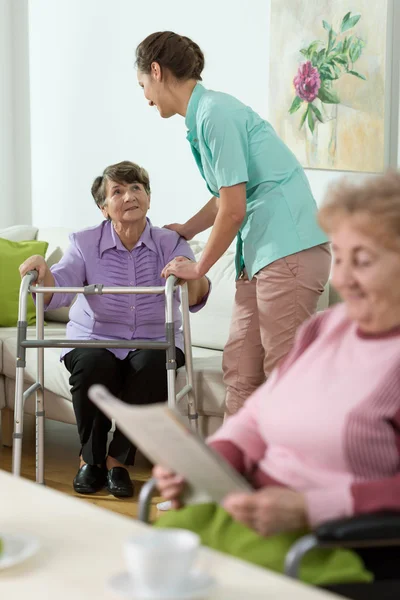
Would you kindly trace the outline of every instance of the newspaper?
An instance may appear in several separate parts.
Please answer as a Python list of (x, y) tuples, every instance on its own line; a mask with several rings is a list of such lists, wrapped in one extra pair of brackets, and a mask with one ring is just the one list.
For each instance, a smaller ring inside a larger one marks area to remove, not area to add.
[(186, 425), (185, 420), (179, 413), (168, 408), (165, 403), (139, 406), (129, 405), (116, 398), (103, 386), (95, 385), (90, 388), (88, 395), (104, 414), (115, 421), (118, 427), (141, 451), (152, 462), (170, 469), (184, 477), (189, 486), (189, 492), (184, 502), (196, 503), (213, 501), (219, 503), (229, 494), (235, 492), (252, 492), (250, 484), (216, 453), (192, 430)]

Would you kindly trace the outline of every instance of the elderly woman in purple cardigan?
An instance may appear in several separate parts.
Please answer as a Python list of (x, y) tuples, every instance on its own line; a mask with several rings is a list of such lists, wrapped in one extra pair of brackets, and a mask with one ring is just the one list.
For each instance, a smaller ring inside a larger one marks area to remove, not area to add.
[[(160, 286), (169, 268), (180, 261), (195, 260), (187, 242), (174, 231), (153, 227), (147, 217), (150, 204), (150, 185), (148, 173), (136, 164), (127, 161), (109, 166), (92, 184), (92, 194), (105, 219), (100, 225), (70, 235), (71, 243), (60, 262), (49, 269), (41, 256), (30, 257), (20, 268), (21, 277), (34, 268), (39, 272), (38, 278), (44, 286), (76, 287), (99, 282), (108, 286)], [(165, 364), (165, 351), (149, 349), (131, 350), (121, 349), (78, 348), (64, 350), (61, 357), (70, 374), (71, 392), (81, 445), (79, 469), (73, 483), (76, 493), (92, 494), (106, 486), (110, 493), (118, 497), (133, 496), (133, 487), (126, 466), (133, 464), (136, 450), (122, 432), (116, 429), (107, 452), (107, 437), (112, 423), (89, 400), (87, 393), (92, 384), (102, 384), (126, 402), (133, 404), (146, 404), (163, 401), (167, 396), (167, 378)], [(99, 340), (165, 340), (165, 314), (164, 297), (156, 295), (117, 295), (89, 296), (79, 295), (70, 312), (66, 335), (72, 339)], [(201, 280), (188, 282), (190, 310), (195, 312), (203, 307), (209, 293), (209, 280), (204, 276)], [(178, 368), (184, 365), (183, 342), (180, 326), (179, 300), (175, 297), (174, 316), (176, 327), (176, 359)], [(69, 306), (73, 299), (70, 294), (49, 294), (44, 299), (46, 309)]]

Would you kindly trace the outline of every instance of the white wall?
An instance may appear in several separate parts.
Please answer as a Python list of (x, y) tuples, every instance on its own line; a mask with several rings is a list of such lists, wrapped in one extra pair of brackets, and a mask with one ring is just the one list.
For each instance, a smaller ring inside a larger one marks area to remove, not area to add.
[[(163, 121), (156, 111), (148, 107), (136, 82), (136, 75), (133, 67), (135, 46), (152, 31), (171, 29), (189, 36), (199, 43), (206, 56), (205, 83), (208, 87), (232, 93), (251, 106), (263, 116), (268, 118), (269, 0), (251, 0), (251, 11), (243, 0), (203, 0), (196, 8), (184, 0), (137, 2), (130, 0), (30, 0), (30, 75), (32, 155), (32, 200), (33, 222), (40, 226), (62, 225), (79, 229), (97, 222), (101, 219), (89, 193), (92, 179), (108, 164), (126, 159), (138, 162), (149, 170), (152, 182), (153, 200), (150, 216), (155, 224), (187, 219), (208, 200), (208, 193), (194, 163), (186, 137), (184, 122), (181, 117)], [(316, 198), (319, 203), (329, 182), (341, 176), (339, 172), (307, 171)]]
[(15, 204), (12, 200), (12, 188), (14, 175), (13, 116), (13, 88), (12, 65), (12, 17), (11, 6), (9, 0), (0, 0), (0, 228), (7, 227), (15, 223)]
[(190, 16), (187, 2), (183, 0), (147, 2), (139, 3), (130, 0), (33, 0), (30, 4), (30, 60), (31, 82), (33, 204), (33, 222), (38, 225), (63, 225), (80, 228), (97, 222), (101, 217), (91, 198), (90, 189), (92, 180), (108, 164), (126, 159), (138, 162), (149, 170), (152, 182), (153, 200), (150, 217), (158, 224), (187, 218), (207, 200), (209, 195), (194, 163), (186, 137), (185, 121), (180, 117), (162, 121), (156, 111), (148, 106), (138, 85), (133, 65), (135, 46), (148, 34), (157, 30), (172, 29), (193, 37), (204, 50), (208, 64), (204, 75), (207, 85), (235, 94), (266, 116), (268, 53), (268, 6), (264, 0), (252, 0), (258, 19), (253, 18), (242, 0), (223, 1), (203, 0), (197, 18)]
[(12, 195), (14, 199), (14, 215), (15, 223), (24, 224), (32, 224), (31, 173), (30, 119), (30, 91), (29, 68), (29, 34), (28, 11), (28, 0), (9, 0), (12, 6), (12, 61), (13, 83), (13, 133), (14, 155), (14, 177)]
[(28, 20), (28, 0), (0, 0), (0, 190), (0, 228), (9, 226), (19, 223), (31, 223), (31, 204), (30, 174), (31, 154), (30, 150), (29, 95)]

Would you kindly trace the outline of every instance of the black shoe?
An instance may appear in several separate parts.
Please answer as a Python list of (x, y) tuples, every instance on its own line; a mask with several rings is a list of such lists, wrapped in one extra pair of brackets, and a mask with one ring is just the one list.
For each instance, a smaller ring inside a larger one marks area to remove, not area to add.
[(114, 467), (108, 471), (107, 476), (107, 488), (109, 492), (113, 495), (118, 498), (127, 497), (132, 497), (134, 492), (133, 485), (128, 472), (125, 468), (121, 467)]
[(73, 484), (74, 489), (77, 493), (84, 494), (92, 494), (102, 489), (106, 484), (106, 474), (105, 470), (95, 465), (84, 464), (78, 471), (74, 479)]

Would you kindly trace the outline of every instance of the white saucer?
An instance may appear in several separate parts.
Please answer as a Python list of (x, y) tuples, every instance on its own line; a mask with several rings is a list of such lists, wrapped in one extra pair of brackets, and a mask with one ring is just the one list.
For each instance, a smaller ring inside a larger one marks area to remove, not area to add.
[(151, 593), (144, 595), (136, 595), (134, 589), (134, 582), (129, 573), (125, 571), (114, 576), (108, 581), (108, 585), (111, 590), (121, 597), (133, 600), (194, 600), (200, 598), (206, 598), (216, 584), (216, 580), (211, 575), (199, 570), (194, 570), (188, 579), (181, 586), (178, 590), (171, 591), (155, 595)]
[(172, 502), (170, 501), (163, 501), (165, 502), (158, 503), (156, 506), (159, 511), (168, 511), (172, 509)]
[(3, 544), (3, 550), (0, 556), (0, 570), (8, 568), (18, 564), (24, 561), (33, 555), (39, 550), (40, 544), (37, 537), (25, 534), (2, 534), (0, 531), (0, 537)]

